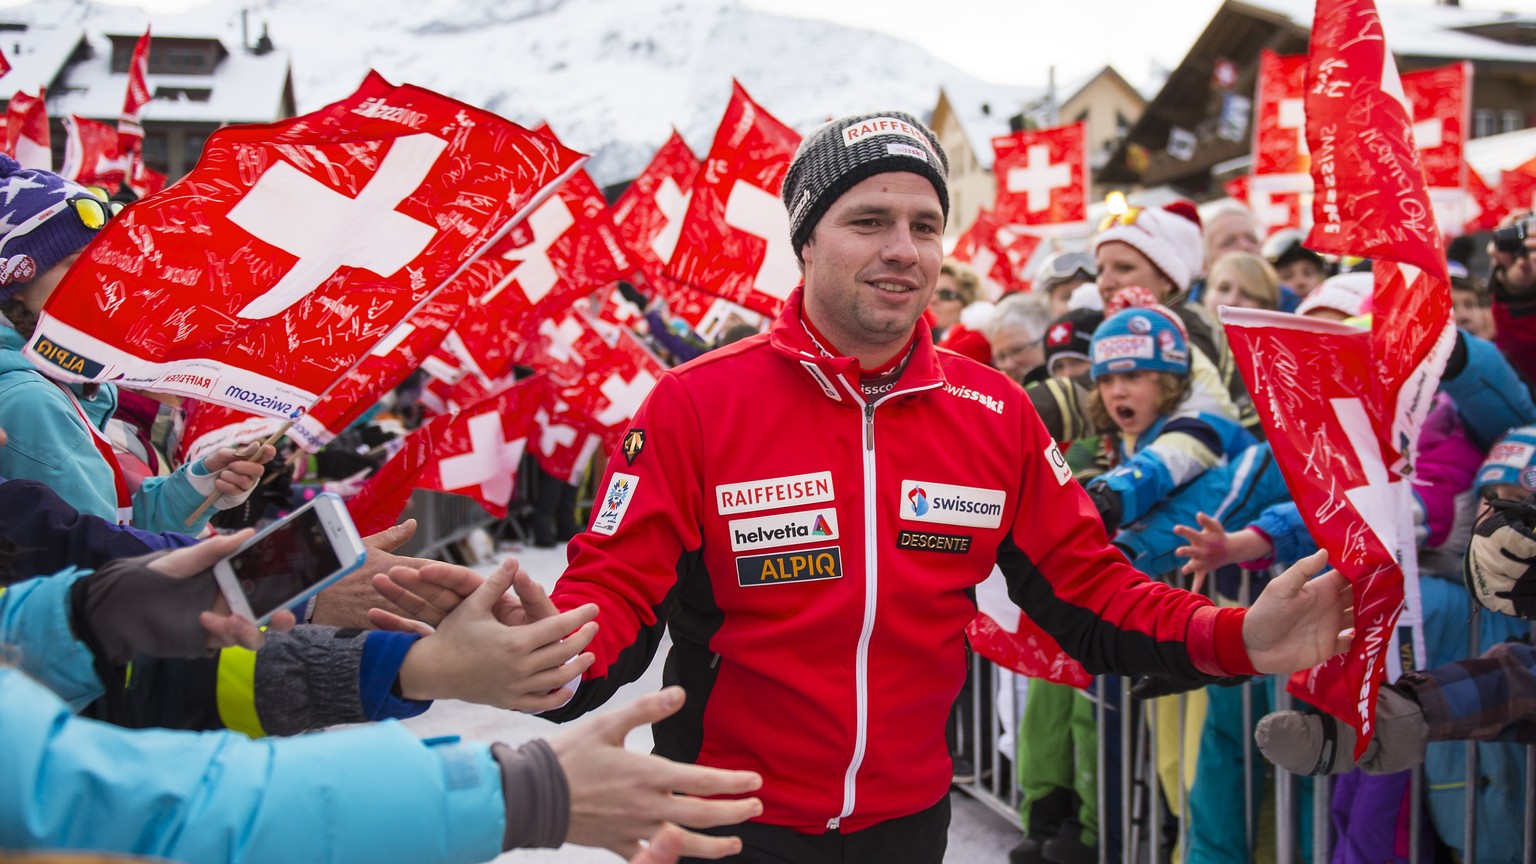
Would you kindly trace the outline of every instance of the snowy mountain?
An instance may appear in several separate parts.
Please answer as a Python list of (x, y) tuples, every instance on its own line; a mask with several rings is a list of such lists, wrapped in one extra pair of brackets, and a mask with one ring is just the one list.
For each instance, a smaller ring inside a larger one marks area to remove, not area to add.
[(83, 26), (96, 49), (106, 51), (105, 33), (138, 33), (150, 22), (157, 35), (219, 35), (233, 52), (242, 44), (241, 9), (247, 9), (251, 42), (266, 26), (276, 47), (291, 54), (295, 91), (301, 113), (350, 94), (370, 66), (392, 81), (418, 84), (490, 110), (527, 126), (545, 119), (569, 146), (593, 155), (588, 169), (600, 184), (634, 176), (675, 125), (699, 154), (706, 152), (735, 78), (772, 114), (803, 132), (834, 115), (896, 107), (924, 117), (935, 105), (940, 84), (964, 87), (984, 83), (903, 40), (844, 26), (765, 13), (732, 0), (261, 0), (217, 0), (179, 15), (163, 14), (81, 0), (39, 0), (0, 12), (0, 19), (59, 26)]

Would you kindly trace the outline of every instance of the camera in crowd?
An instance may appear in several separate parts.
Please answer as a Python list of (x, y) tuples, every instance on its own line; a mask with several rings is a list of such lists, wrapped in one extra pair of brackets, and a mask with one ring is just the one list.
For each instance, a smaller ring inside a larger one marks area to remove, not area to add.
[(1511, 225), (1492, 231), (1492, 239), (1494, 247), (1497, 251), (1515, 255), (1524, 254), (1528, 251), (1524, 243), (1531, 234), (1534, 219), (1528, 218)]

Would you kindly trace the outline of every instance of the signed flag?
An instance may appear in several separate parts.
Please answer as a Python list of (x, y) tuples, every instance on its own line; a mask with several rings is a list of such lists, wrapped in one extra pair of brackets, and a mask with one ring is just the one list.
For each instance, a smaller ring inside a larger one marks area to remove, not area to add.
[(692, 287), (729, 300), (766, 315), (776, 316), (801, 277), (790, 238), (788, 215), (779, 195), (790, 162), (801, 137), (754, 102), (739, 83), (733, 82), (732, 95), (703, 168), (694, 182), (691, 200), (666, 275)]
[(36, 97), (18, 90), (8, 103), (4, 144), (4, 152), (14, 157), (23, 167), (52, 171), (51, 134), (45, 108), (44, 90), (40, 89)]
[(1416, 561), (1407, 477), (1412, 473), (1418, 435), (1454, 341), (1446, 264), (1412, 133), (1413, 116), (1372, 0), (1320, 0), (1314, 20), (1307, 83), (1306, 115), (1315, 190), (1309, 248), (1328, 253), (1361, 255), (1375, 261), (1370, 329), (1254, 310), (1223, 310), (1222, 319), (1279, 466), (1313, 537), (1354, 587), (1355, 636), (1350, 652), (1292, 677), (1289, 690), (1356, 728), (1358, 756), (1374, 733), (1375, 695), (1386, 669), (1387, 648), (1404, 604), (1404, 568)]
[(994, 567), (991, 574), (976, 590), (978, 613), (967, 628), (967, 638), (977, 652), (991, 661), (1024, 675), (1085, 689), (1093, 679), (1081, 665), (1062, 650), (1057, 642), (1026, 615), (1008, 596), (1006, 579), (998, 568)]
[(1279, 55), (1267, 48), (1261, 51), (1257, 88), (1258, 103), (1255, 123), (1253, 165), (1248, 188), (1248, 201), (1261, 225), (1261, 235), (1286, 227), (1302, 227), (1305, 214), (1303, 198), (1311, 192), (1312, 185), (1308, 170), (1304, 84), (1307, 67), (1307, 55)]
[(486, 112), (414, 86), (394, 86), (372, 73), (354, 95), (314, 113), (270, 125), (226, 127), (212, 134), (194, 171), (161, 194), (137, 202), (107, 223), (51, 296), (25, 353), (47, 374), (70, 381), (117, 381), (128, 386), (191, 396), (270, 416), (297, 416), (365, 360), (379, 343), (529, 212), (580, 164), (580, 154)]
[(64, 117), (65, 147), (62, 166), (59, 173), (66, 178), (85, 185), (98, 185), (114, 191), (128, 176), (130, 159), (118, 150), (118, 132), (109, 124), (70, 114)]
[(659, 282), (677, 244), (691, 199), (694, 180), (702, 164), (675, 129), (643, 171), (629, 185), (613, 207), (613, 216), (620, 238), (633, 253), (644, 270), (648, 281)]
[(128, 78), (122, 111), (118, 126), (119, 139), (118, 150), (126, 154), (140, 152), (144, 135), (142, 124), (142, 110), (152, 99), (147, 80), (151, 36), (149, 27), (136, 43), (128, 68)]

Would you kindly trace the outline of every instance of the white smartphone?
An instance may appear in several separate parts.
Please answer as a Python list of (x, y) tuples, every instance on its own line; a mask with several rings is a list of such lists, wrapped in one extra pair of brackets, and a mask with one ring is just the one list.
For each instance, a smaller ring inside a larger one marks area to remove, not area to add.
[(341, 498), (325, 492), (258, 533), (211, 568), (217, 582), (233, 613), (265, 625), (276, 611), (297, 605), (360, 566), (367, 551)]

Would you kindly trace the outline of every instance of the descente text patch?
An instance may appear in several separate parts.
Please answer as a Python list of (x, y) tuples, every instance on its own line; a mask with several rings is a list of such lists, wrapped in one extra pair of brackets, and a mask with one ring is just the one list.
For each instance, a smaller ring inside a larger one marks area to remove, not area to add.
[(736, 564), (739, 585), (746, 587), (836, 579), (842, 577), (840, 549), (837, 545), (800, 551), (737, 557)]

